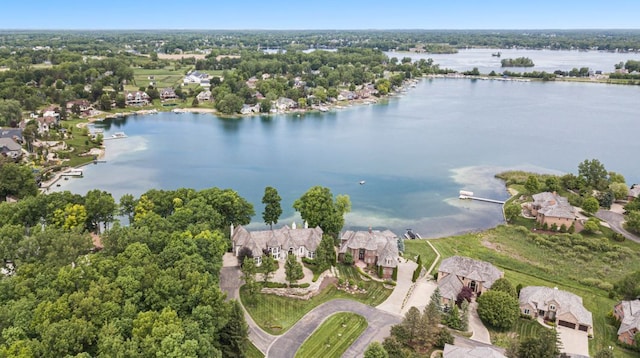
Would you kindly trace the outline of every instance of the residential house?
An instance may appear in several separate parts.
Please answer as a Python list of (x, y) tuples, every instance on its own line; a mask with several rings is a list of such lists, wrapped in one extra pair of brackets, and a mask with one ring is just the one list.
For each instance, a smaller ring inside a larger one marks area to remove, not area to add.
[(126, 92), (125, 97), (125, 101), (126, 105), (133, 106), (143, 106), (149, 104), (151, 100), (150, 96), (145, 92), (143, 91), (137, 91), (133, 92)]
[(640, 298), (632, 301), (620, 301), (614, 308), (613, 314), (620, 322), (620, 326), (617, 333), (619, 341), (631, 345), (636, 345), (635, 337), (640, 331)]
[(442, 356), (444, 358), (475, 358), (473, 357), (482, 358), (506, 358), (501, 349), (497, 347), (492, 346), (482, 347), (475, 347), (471, 348), (463, 347), (447, 344), (445, 344), (444, 350)]
[[(49, 132), (51, 128), (59, 124), (59, 115), (58, 117), (52, 116), (42, 116), (44, 117), (40, 117), (36, 118), (36, 119), (38, 126), (38, 133), (40, 134), (44, 134)], [(48, 113), (50, 112), (46, 112), (44, 113)]]
[(13, 138), (6, 138), (2, 137), (4, 138), (0, 138), (0, 154), (15, 160), (19, 158), (22, 154), (22, 149), (21, 145), (16, 142)]
[(79, 115), (83, 115), (87, 116), (90, 115), (93, 108), (90, 103), (86, 100), (77, 100), (73, 101), (70, 101), (66, 103), (66, 108), (68, 112), (70, 112), (75, 113)]
[(237, 256), (242, 248), (246, 248), (250, 249), (257, 264), (261, 265), (261, 256), (267, 253), (277, 260), (285, 260), (288, 254), (293, 254), (299, 257), (306, 257), (314, 260), (317, 248), (321, 241), (323, 232), (320, 227), (312, 228), (307, 227), (298, 229), (294, 224), (291, 228), (286, 225), (279, 229), (274, 230), (252, 231), (246, 230), (243, 226), (231, 227), (231, 239), (233, 246), (233, 253)]
[(397, 245), (398, 238), (395, 234), (388, 230), (383, 231), (373, 230), (367, 231), (346, 231), (341, 238), (341, 243), (338, 256), (339, 260), (344, 260), (344, 257), (347, 252), (351, 253), (355, 263), (361, 262), (369, 266), (375, 266), (382, 267), (383, 278), (392, 278), (393, 270), (397, 267), (399, 254)]
[(177, 98), (178, 97), (173, 88), (169, 87), (161, 90), (160, 94), (160, 98), (164, 101), (165, 100), (172, 100)]
[(14, 140), (15, 142), (19, 143), (23, 143), (24, 139), (23, 138), (23, 129), (19, 128), (0, 128), (0, 138), (10, 138)]
[(633, 184), (630, 188), (628, 194), (627, 200), (630, 201), (631, 201), (639, 197), (640, 193), (640, 184)]
[(243, 106), (241, 109), (240, 113), (245, 115), (249, 114), (258, 113), (260, 112), (260, 105), (259, 103), (252, 106), (248, 104), (243, 104)]
[(195, 97), (198, 99), (199, 103), (200, 102), (210, 101), (212, 98), (212, 94), (210, 90), (206, 90), (201, 92)]
[(440, 265), (438, 272), (437, 284), (439, 288), (442, 299), (441, 304), (451, 306), (456, 300), (463, 287), (468, 287), (472, 290), (474, 294), (479, 295), (490, 289), (495, 281), (503, 277), (503, 273), (490, 263), (460, 256), (454, 256), (443, 260)]
[(255, 89), (258, 81), (258, 80), (255, 76), (250, 78), (245, 82), (247, 86), (247, 87), (251, 89)]
[(579, 232), (583, 227), (577, 219), (575, 208), (569, 204), (567, 198), (561, 196), (554, 192), (542, 192), (532, 196), (534, 201), (528, 206), (532, 215), (536, 217), (536, 221), (542, 225), (546, 224), (550, 227), (555, 224), (559, 228), (563, 225), (568, 228), (574, 225), (575, 231)]
[(274, 104), (275, 109), (279, 111), (286, 111), (290, 109), (294, 108), (298, 105), (297, 104), (294, 100), (290, 99), (291, 98), (280, 97)]
[(207, 80), (207, 84), (209, 79), (209, 75), (206, 73), (201, 72), (197, 71), (191, 71), (184, 77), (183, 82), (185, 84), (189, 84), (193, 83), (201, 85), (203, 81)]
[(583, 305), (581, 297), (566, 291), (560, 290), (556, 287), (552, 288), (541, 286), (526, 286), (520, 291), (519, 300), (519, 304), (521, 313), (535, 318), (539, 317), (546, 321), (550, 321), (560, 326), (586, 332), (593, 335), (593, 326), (592, 313), (587, 310)]
[(352, 91), (351, 91), (344, 90), (340, 91), (337, 97), (338, 102), (339, 101), (352, 100), (357, 99), (357, 95), (356, 93)]

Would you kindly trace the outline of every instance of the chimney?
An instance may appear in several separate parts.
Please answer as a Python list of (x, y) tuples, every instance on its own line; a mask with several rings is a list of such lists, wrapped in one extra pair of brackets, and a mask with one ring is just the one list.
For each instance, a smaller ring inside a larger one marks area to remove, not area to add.
[(234, 231), (234, 226), (232, 223), (230, 226), (230, 237), (233, 237)]
[(309, 227), (308, 221), (305, 221), (304, 226), (305, 229), (308, 229)]

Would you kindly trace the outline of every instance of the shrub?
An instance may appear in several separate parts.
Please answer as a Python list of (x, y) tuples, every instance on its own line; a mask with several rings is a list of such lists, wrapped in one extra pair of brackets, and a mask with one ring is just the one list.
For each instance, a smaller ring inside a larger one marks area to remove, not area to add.
[(396, 268), (395, 266), (392, 272), (392, 279), (393, 281), (397, 281), (398, 271), (397, 265)]
[(343, 259), (343, 263), (346, 265), (352, 265), (354, 261), (353, 262), (353, 257), (351, 253), (351, 252), (348, 251), (344, 254)]
[(611, 238), (615, 241), (618, 242), (624, 242), (625, 240), (625, 236), (619, 233), (613, 233)]
[(419, 266), (414, 270), (412, 278), (412, 282), (416, 282), (420, 274), (422, 268), (423, 267)]

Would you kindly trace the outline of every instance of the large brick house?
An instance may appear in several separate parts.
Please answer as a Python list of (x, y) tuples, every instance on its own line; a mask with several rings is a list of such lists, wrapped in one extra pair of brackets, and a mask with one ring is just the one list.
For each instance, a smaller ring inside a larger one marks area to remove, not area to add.
[(503, 277), (503, 273), (490, 263), (460, 256), (454, 256), (443, 260), (440, 265), (438, 272), (437, 284), (439, 288), (442, 299), (441, 305), (452, 305), (456, 300), (463, 287), (469, 287), (477, 295), (489, 290), (495, 281)]
[(567, 229), (573, 225), (574, 225), (575, 232), (579, 232), (583, 227), (577, 219), (575, 208), (569, 204), (567, 198), (561, 196), (554, 192), (543, 192), (532, 195), (533, 202), (529, 204), (529, 209), (532, 215), (536, 217), (536, 221), (543, 226), (545, 224), (550, 227), (555, 224), (559, 229), (563, 224)]
[(613, 314), (621, 323), (617, 333), (619, 341), (631, 345), (636, 345), (635, 338), (636, 334), (640, 332), (640, 298), (632, 301), (620, 301), (614, 308)]
[(398, 237), (392, 232), (388, 230), (382, 231), (375, 230), (361, 231), (345, 231), (341, 238), (341, 242), (338, 259), (343, 261), (347, 252), (351, 253), (355, 263), (361, 262), (369, 266), (375, 266), (382, 267), (383, 278), (392, 278), (393, 270), (397, 267), (399, 254), (398, 251)]
[(593, 334), (593, 328), (592, 313), (586, 309), (583, 305), (581, 297), (569, 292), (553, 288), (541, 286), (526, 286), (520, 291), (519, 300), (519, 304), (521, 313), (535, 318), (541, 317), (546, 321), (550, 321), (555, 323), (560, 326), (582, 331)]
[(291, 227), (285, 225), (282, 228), (273, 230), (249, 231), (241, 226), (235, 227), (231, 226), (231, 238), (233, 246), (233, 253), (237, 256), (242, 248), (246, 248), (250, 249), (257, 265), (261, 265), (262, 256), (267, 253), (277, 260), (285, 260), (288, 254), (293, 254), (299, 257), (315, 258), (316, 251), (322, 239), (323, 230), (319, 227), (313, 228), (298, 228), (294, 225)]

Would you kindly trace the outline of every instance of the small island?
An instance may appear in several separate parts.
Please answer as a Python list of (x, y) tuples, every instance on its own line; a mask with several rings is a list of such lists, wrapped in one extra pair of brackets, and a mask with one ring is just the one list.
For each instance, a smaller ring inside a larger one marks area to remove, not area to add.
[(501, 60), (501, 66), (504, 67), (533, 67), (535, 66), (533, 62), (530, 58), (524, 57), (519, 57), (514, 59), (510, 58), (504, 59)]

